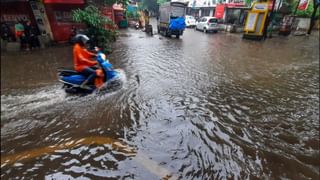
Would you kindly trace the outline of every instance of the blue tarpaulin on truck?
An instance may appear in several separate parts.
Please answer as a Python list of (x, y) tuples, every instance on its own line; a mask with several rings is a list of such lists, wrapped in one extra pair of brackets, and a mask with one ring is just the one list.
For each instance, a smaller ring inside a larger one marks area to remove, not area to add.
[(186, 26), (185, 22), (185, 18), (183, 17), (179, 17), (175, 19), (171, 19), (170, 22), (169, 29), (172, 30), (184, 30)]

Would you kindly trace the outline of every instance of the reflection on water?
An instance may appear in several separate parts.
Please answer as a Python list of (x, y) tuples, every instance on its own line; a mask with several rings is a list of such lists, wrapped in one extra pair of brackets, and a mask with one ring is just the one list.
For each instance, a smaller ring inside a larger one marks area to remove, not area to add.
[(317, 179), (319, 175), (319, 54), (317, 36), (304, 37), (272, 38), (262, 43), (243, 40), (239, 35), (222, 33), (214, 34), (206, 34), (188, 29), (180, 39), (161, 37), (157, 35), (150, 37), (139, 31), (132, 30), (122, 31), (129, 36), (123, 36), (115, 43), (114, 52), (108, 57), (115, 68), (123, 69), (125, 76), (122, 88), (105, 94), (99, 93), (86, 96), (72, 96), (66, 95), (57, 81), (56, 68), (63, 66), (72, 66), (69, 46), (52, 48), (19, 56), (12, 54), (2, 54), (1, 69), (1, 178), (27, 178), (66, 179), (70, 178), (93, 179), (105, 178), (114, 179), (245, 179), (262, 178)]
[(94, 144), (103, 145), (111, 144), (113, 148), (122, 149), (123, 149), (126, 154), (130, 155), (130, 153), (134, 153), (134, 151), (125, 146), (118, 142), (117, 142), (113, 139), (105, 137), (87, 137), (77, 140), (73, 140), (63, 143), (64, 144), (52, 145), (47, 147), (39, 148), (32, 150), (31, 150), (17, 154), (6, 156), (1, 158), (1, 165), (4, 166), (14, 163), (18, 161), (24, 161), (41, 156), (45, 154), (50, 154), (54, 152), (58, 152), (62, 150), (63, 149), (70, 149), (80, 145), (90, 145)]

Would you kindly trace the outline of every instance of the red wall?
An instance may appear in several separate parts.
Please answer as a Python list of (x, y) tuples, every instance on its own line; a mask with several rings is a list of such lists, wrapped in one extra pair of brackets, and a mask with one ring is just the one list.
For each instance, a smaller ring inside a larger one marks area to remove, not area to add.
[(115, 18), (114, 20), (114, 11), (112, 7), (103, 7), (101, 10), (102, 14), (107, 17), (114, 22)]
[[(102, 14), (107, 17), (115, 23), (116, 22), (115, 11), (112, 7), (103, 7), (101, 10)], [(117, 27), (112, 25), (106, 25), (105, 29), (109, 29), (110, 31), (110, 29), (114, 30), (118, 28)]]
[[(73, 25), (77, 27), (77, 29), (81, 29), (85, 26), (82, 24), (72, 22), (72, 20), (71, 11), (79, 8), (83, 8), (85, 4), (45, 4), (45, 7), (50, 24), (53, 35), (54, 41), (61, 42), (68, 41), (70, 37), (71, 33), (71, 29)], [(58, 12), (63, 15), (60, 17), (70, 17), (68, 18), (61, 18), (64, 20), (58, 20), (56, 16), (57, 12)], [(71, 20), (66, 20), (69, 19)]]

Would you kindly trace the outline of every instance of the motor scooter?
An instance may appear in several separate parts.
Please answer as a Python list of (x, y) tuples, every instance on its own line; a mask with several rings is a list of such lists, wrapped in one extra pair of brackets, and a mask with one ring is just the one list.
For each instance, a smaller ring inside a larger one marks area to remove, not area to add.
[(58, 72), (59, 80), (63, 85), (64, 90), (65, 89), (66, 93), (91, 93), (96, 90), (98, 89), (102, 89), (107, 83), (120, 84), (119, 79), (120, 75), (118, 71), (113, 69), (112, 64), (106, 59), (106, 55), (102, 52), (98, 52), (96, 59), (97, 62), (99, 67), (96, 70), (97, 77), (96, 77), (94, 81), (87, 84), (90, 89), (85, 89), (80, 87), (83, 82), (87, 79), (87, 77), (80, 73), (72, 69), (64, 68), (58, 68)]

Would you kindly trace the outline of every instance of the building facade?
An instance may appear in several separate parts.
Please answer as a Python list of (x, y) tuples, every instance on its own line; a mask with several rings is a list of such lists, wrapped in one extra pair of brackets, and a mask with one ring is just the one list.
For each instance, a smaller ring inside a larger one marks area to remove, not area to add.
[(197, 18), (204, 16), (214, 16), (215, 12), (215, 8), (217, 3), (217, 0), (189, 0), (187, 12), (188, 15), (191, 15)]
[(32, 25), (36, 27), (39, 31), (41, 35), (46, 35), (52, 40), (58, 42), (68, 41), (70, 37), (71, 31), (71, 27), (74, 26), (82, 27), (83, 25), (73, 22), (71, 13), (73, 9), (82, 8), (86, 5), (84, 0), (19, 0), (1, 0), (1, 24), (5, 23), (10, 29), (13, 35), (15, 30), (14, 28), (15, 24), (19, 21), (25, 21), (30, 20)]
[(218, 18), (221, 22), (225, 23), (229, 23), (231, 24), (235, 23), (239, 24), (243, 24), (244, 19), (246, 14), (245, 11), (250, 8), (248, 7), (247, 7), (244, 0), (186, 0), (184, 1), (189, 3), (188, 4), (187, 14), (193, 16), (197, 19), (204, 16), (209, 16)]
[[(87, 0), (1, 0), (1, 12), (0, 16), (1, 18), (1, 25), (4, 24), (8, 26), (13, 35), (13, 39), (15, 39), (14, 34), (15, 30), (14, 28), (15, 24), (19, 21), (25, 21), (30, 20), (32, 24), (37, 27), (41, 35), (47, 35), (52, 41), (59, 42), (64, 42), (69, 41), (72, 33), (72, 28), (74, 27), (79, 30), (85, 28), (84, 24), (77, 23), (73, 21), (72, 16), (72, 10), (79, 9), (83, 9), (87, 4)], [(111, 7), (106, 7), (101, 9), (102, 13), (106, 16), (110, 18), (116, 25), (124, 19), (123, 8), (116, 4)]]

